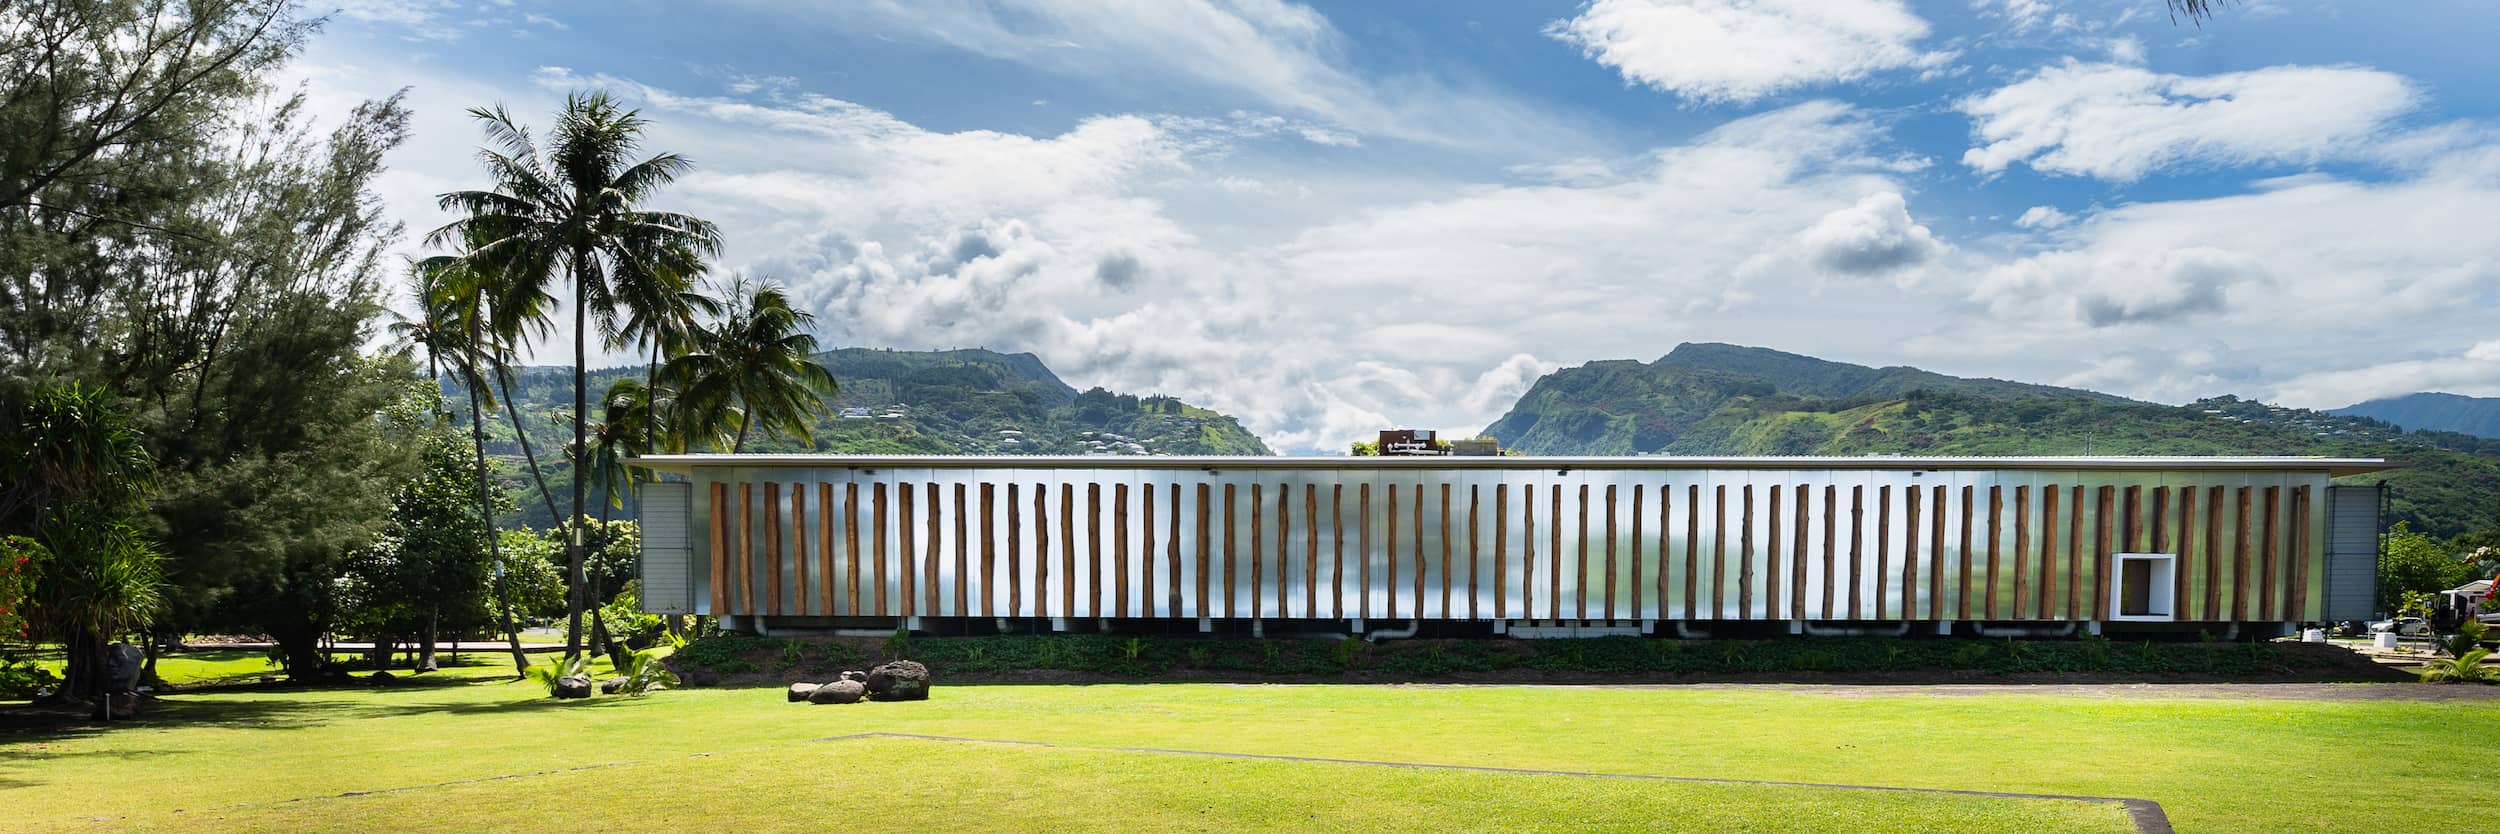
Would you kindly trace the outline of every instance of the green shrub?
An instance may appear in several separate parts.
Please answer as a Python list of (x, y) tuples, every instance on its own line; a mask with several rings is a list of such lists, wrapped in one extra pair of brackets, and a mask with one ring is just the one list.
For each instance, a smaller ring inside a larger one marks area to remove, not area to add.
[(533, 663), (524, 670), (525, 677), (544, 686), (547, 690), (550, 697), (554, 695), (559, 679), (585, 674), (591, 662), (590, 655), (584, 654), (574, 658), (568, 662), (560, 660), (548, 663)]
[(2428, 683), (2490, 683), (2500, 678), (2493, 670), (2483, 665), (2484, 660), (2490, 653), (2488, 649), (2474, 648), (2457, 657), (2434, 659), (2426, 663), (2420, 674), (2421, 681)]
[(622, 694), (633, 697), (643, 697), (649, 693), (678, 685), (680, 679), (669, 670), (659, 657), (657, 649), (645, 649), (632, 655), (623, 674), (624, 682), (619, 691)]

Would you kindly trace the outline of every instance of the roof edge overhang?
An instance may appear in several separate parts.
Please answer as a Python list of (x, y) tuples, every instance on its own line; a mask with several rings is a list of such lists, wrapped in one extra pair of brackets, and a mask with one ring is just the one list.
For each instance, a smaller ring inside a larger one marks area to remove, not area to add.
[(2281, 471), (2322, 472), (2333, 478), (2404, 468), (2405, 464), (2382, 458), (2343, 458), (2284, 456), (2017, 456), (1995, 457), (1896, 456), (1491, 456), (1193, 456), (875, 455), (743, 453), (656, 455), (628, 458), (626, 464), (652, 471), (689, 475), (697, 468), (856, 468), (1002, 469), (1243, 470), (1317, 469), (1395, 470), (1571, 470), (1783, 470), (1806, 469), (1912, 471), (1999, 470), (2124, 471)]

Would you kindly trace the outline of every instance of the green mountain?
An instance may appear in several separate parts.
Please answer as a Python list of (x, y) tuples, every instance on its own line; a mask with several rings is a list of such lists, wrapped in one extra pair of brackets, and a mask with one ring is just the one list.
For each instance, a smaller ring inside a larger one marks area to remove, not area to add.
[(2471, 397), (2447, 393), (2425, 392), (2390, 398), (2377, 399), (2329, 411), (2336, 415), (2371, 418), (2407, 429), (2452, 432), (2500, 440), (2500, 398)]
[(1708, 370), (1772, 381), (1782, 392), (1800, 396), (1830, 398), (1903, 395), (1915, 391), (1967, 394), (1991, 398), (2070, 397), (2109, 402), (2134, 402), (2125, 398), (2093, 391), (1983, 378), (1955, 377), (1906, 366), (1877, 368), (1827, 360), (1763, 348), (1713, 343), (1682, 343), (1654, 363), (1654, 367)]
[[(1099, 388), (1076, 391), (1030, 353), (1004, 354), (985, 350), (909, 351), (852, 348), (818, 355), (840, 382), (840, 392), (813, 424), (813, 444), (759, 436), (746, 443), (749, 452), (830, 452), (864, 454), (1271, 455), (1270, 448), (1231, 417), (1168, 397), (1121, 394)], [(541, 366), (518, 369), (511, 391), (558, 506), (569, 502), (570, 470), (560, 463), (563, 446), (570, 441), (571, 369)], [(519, 516), (526, 524), (545, 525), (553, 518), (529, 474), (508, 415), (489, 417), (489, 453), (513, 490)], [(614, 380), (644, 373), (641, 367), (598, 369), (589, 374), (593, 399)], [(465, 408), (464, 392), (446, 387), (453, 406)]]
[(1876, 369), (1751, 348), (1685, 345), (1657, 362), (1599, 361), (1542, 377), (1507, 413), (1485, 430), (1508, 446), (1533, 455), (2146, 455), (2314, 455), (2384, 457), (2403, 460), (2411, 468), (2362, 478), (2394, 485), (2393, 516), (2435, 535), (2451, 535), (2494, 523), (2492, 500), (2500, 494), (2500, 443), (2452, 434), (2404, 431), (2373, 421), (2222, 397), (2181, 406), (2142, 403), (2092, 392), (1995, 380), (1962, 379), (1909, 368)]

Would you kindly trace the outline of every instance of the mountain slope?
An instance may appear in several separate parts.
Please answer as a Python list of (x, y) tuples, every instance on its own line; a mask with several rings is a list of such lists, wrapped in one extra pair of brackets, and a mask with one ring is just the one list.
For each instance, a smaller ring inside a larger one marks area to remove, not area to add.
[(2125, 398), (2092, 391), (1985, 378), (1955, 377), (1906, 366), (1875, 368), (1762, 348), (1714, 343), (1682, 343), (1652, 365), (1661, 368), (1689, 368), (1755, 377), (1774, 385), (1781, 392), (1805, 397), (1830, 398), (1873, 396), (1898, 396), (1919, 390), (2002, 398), (2039, 397), (2069, 397), (2109, 402), (2134, 402)]
[[(1699, 358), (1645, 364), (1623, 359), (1563, 369), (1541, 378), (1487, 433), (1528, 454), (1815, 455), (2323, 455), (2400, 458), (2410, 468), (2360, 479), (2394, 486), (2390, 521), (2409, 520), (2416, 529), (2447, 536), (2493, 523), (2490, 500), (2500, 489), (2500, 444), (2452, 434), (2395, 431), (2378, 422), (2219, 397), (2182, 407), (2128, 401), (2064, 389), (1992, 380), (1963, 380), (1912, 369), (1872, 369), (1753, 349), (1705, 346)], [(1895, 394), (1888, 388), (1938, 376), (1945, 391), (1921, 388)], [(2049, 396), (2019, 396), (2030, 389), (2060, 392)], [(1733, 372), (1739, 368), (1782, 376), (1766, 377)], [(1801, 392), (1855, 392), (1845, 396), (1817, 396)]]
[[(1686, 438), (1723, 404), (1739, 398), (1801, 404), (1810, 401), (1888, 399), (1922, 391), (1990, 398), (2053, 398), (2119, 404), (2135, 401), (2096, 392), (2000, 380), (1954, 377), (1905, 366), (1874, 368), (1761, 348), (1711, 343), (1684, 343), (1657, 361), (1603, 360), (1541, 377), (1510, 411), (1484, 431), (1529, 454), (1617, 454), (1680, 453), (1689, 448), (1718, 448), (1712, 441)], [(1786, 427), (1777, 446), (1797, 446), (1805, 442)]]
[[(814, 444), (757, 436), (746, 443), (746, 452), (832, 452), (862, 454), (1078, 454), (1271, 455), (1270, 448), (1231, 417), (1168, 397), (1119, 394), (1099, 388), (1075, 391), (1032, 354), (1004, 354), (985, 350), (905, 351), (854, 348), (831, 351), (817, 357), (837, 376), (841, 392), (813, 422)], [(570, 441), (571, 376), (568, 368), (534, 367), (519, 369), (511, 390), (558, 505), (569, 502), (570, 470), (560, 462), (564, 444)], [(513, 492), (521, 519), (543, 527), (553, 519), (529, 474), (507, 415), (489, 415), (489, 452)], [(616, 378), (641, 378), (641, 367), (593, 370), (589, 380), (594, 401)]]
[(2447, 393), (2425, 392), (2368, 401), (2343, 408), (2330, 410), (2332, 414), (2372, 418), (2407, 429), (2453, 432), (2500, 440), (2500, 398), (2471, 397)]

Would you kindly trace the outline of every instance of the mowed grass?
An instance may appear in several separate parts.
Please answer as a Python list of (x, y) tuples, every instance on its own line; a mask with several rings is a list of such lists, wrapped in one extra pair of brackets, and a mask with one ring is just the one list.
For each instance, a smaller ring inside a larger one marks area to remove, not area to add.
[[(141, 726), (0, 736), (0, 803), (11, 825), (37, 830), (412, 828), (529, 828), (555, 808), (616, 810), (619, 820), (660, 812), (681, 827), (812, 829), (879, 809), (1011, 791), (1015, 801), (964, 801), (942, 825), (970, 829), (1240, 827), (1313, 809), (1403, 808), (1343, 828), (1662, 827), (1812, 830), (1819, 813), (1857, 830), (1932, 829), (2091, 830), (2113, 818), (2100, 806), (1984, 802), (1968, 798), (1530, 777), (883, 740), (809, 741), (859, 732), (900, 732), (1103, 748), (1131, 747), (1615, 773), (2143, 798), (2161, 802), (2180, 831), (2476, 830), (2500, 826), (2500, 810), (2481, 802), (2483, 768), (2441, 752), (2500, 720), (2493, 703), (1990, 695), (1887, 694), (1888, 689), (1501, 687), (1180, 684), (940, 687), (930, 702), (834, 706), (788, 705), (776, 689), (692, 690), (559, 704), (475, 666), (384, 689), (175, 695)], [(1628, 816), (1574, 817), (1597, 805)]]
[(943, 831), (1235, 831), (1318, 825), (1349, 831), (1770, 831), (2130, 832), (2122, 807), (2115, 804), (1471, 772), (886, 738), (804, 744), (395, 792), (160, 816), (126, 821), (196, 831), (366, 831), (461, 832), (523, 829), (547, 809), (578, 803), (585, 807), (626, 809), (635, 828), (665, 831), (821, 831), (844, 822)]
[[(196, 648), (162, 655), (158, 660), (157, 676), (167, 684), (176, 688), (251, 683), (265, 678), (284, 679), (286, 674), (282, 667), (273, 662), (268, 651), (256, 649)], [(438, 664), (447, 667), (475, 667), (490, 675), (495, 668), (510, 669), (509, 655), (471, 651), (458, 654), (443, 652), (438, 657)], [(24, 655), (56, 675), (61, 674), (64, 663), (57, 647)], [(341, 652), (334, 656), (342, 660), (349, 659), (352, 653)]]

